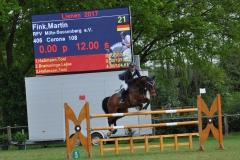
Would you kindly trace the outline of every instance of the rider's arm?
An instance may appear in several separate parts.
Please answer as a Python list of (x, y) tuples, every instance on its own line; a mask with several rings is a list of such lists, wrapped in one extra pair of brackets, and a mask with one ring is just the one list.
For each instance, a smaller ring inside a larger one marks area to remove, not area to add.
[(128, 73), (130, 72), (126, 71), (124, 77), (126, 83), (133, 83), (133, 79), (128, 79)]

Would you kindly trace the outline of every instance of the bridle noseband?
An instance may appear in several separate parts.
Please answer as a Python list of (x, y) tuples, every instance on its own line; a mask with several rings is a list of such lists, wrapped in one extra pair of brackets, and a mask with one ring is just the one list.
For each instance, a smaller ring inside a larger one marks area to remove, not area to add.
[[(139, 85), (143, 91), (144, 94), (146, 91), (145, 87), (146, 88), (147, 88), (146, 85), (143, 86), (142, 84), (138, 82), (138, 80), (135, 81), (139, 84)], [(155, 83), (155, 81), (153, 80), (151, 81), (147, 81), (145, 84), (147, 84), (153, 87)], [(151, 95), (155, 93), (155, 92), (154, 88), (150, 93), (151, 93)]]
[[(146, 83), (153, 87), (155, 83), (155, 81), (149, 81)], [(152, 94), (156, 93), (155, 92), (155, 90), (154, 87), (151, 93)]]

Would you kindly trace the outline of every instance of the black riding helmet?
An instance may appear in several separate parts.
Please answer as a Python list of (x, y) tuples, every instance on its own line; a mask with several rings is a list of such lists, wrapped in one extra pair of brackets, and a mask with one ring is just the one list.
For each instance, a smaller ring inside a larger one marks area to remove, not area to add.
[(129, 68), (134, 68), (135, 66), (136, 65), (132, 62), (130, 63), (129, 64)]

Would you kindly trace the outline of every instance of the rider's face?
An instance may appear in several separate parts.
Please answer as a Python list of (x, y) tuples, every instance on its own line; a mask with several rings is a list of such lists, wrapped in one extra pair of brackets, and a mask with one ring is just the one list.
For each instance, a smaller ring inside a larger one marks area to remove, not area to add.
[(130, 67), (130, 69), (132, 72), (135, 71), (135, 67)]
[(121, 35), (121, 38), (124, 39), (125, 37), (125, 35)]

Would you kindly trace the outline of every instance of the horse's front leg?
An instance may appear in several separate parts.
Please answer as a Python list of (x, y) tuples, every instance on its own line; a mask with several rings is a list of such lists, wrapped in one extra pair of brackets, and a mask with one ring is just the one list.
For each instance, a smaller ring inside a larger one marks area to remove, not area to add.
[(135, 105), (136, 103), (135, 107), (136, 105), (135, 109), (139, 111), (141, 111), (143, 107), (143, 106), (142, 102), (138, 101), (136, 101)]
[(144, 99), (146, 100), (146, 104), (145, 105), (142, 109), (147, 109), (147, 107), (148, 107), (150, 103), (150, 99)]

